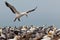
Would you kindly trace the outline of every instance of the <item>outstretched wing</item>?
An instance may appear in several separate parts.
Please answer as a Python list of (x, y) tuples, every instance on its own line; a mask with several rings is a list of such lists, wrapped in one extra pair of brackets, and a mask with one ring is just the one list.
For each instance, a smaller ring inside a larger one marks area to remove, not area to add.
[(18, 12), (15, 8), (15, 7), (10, 4), (9, 3), (5, 1), (6, 6), (9, 7), (14, 14), (17, 12)]
[(26, 12), (27, 13), (29, 13), (34, 11), (38, 8), (36, 6), (35, 8)]

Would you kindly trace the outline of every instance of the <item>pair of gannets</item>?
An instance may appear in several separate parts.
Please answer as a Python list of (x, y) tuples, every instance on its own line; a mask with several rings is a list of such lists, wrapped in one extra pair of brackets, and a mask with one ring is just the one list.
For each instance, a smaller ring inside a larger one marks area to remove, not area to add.
[(54, 29), (49, 31), (48, 34), (43, 37), (44, 38), (40, 40), (51, 40), (52, 39), (54, 34), (55, 34), (56, 28), (54, 26)]
[(48, 34), (43, 37), (44, 38), (40, 40), (51, 40), (53, 35), (52, 36), (52, 32), (51, 30)]
[(16, 29), (14, 32), (14, 38), (10, 39), (7, 40), (19, 40), (20, 39), (20, 35), (17, 34), (19, 33)]
[(37, 7), (34, 8), (34, 9), (26, 11), (27, 12), (22, 12), (22, 13), (16, 10), (17, 9), (6, 1), (5, 2), (6, 6), (9, 8), (10, 8), (11, 11), (15, 14), (16, 14), (16, 16), (14, 20), (14, 22), (15, 22), (17, 18), (19, 22), (20, 20), (20, 18), (25, 15), (28, 16), (27, 14), (36, 10)]

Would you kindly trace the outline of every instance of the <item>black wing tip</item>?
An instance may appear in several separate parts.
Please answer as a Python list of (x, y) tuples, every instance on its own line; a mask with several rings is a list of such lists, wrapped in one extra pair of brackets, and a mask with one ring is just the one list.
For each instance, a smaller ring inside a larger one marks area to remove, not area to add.
[(5, 1), (5, 4), (7, 4), (7, 1)]
[(37, 6), (32, 10), (33, 11), (37, 9)]
[(34, 8), (37, 9), (37, 6)]
[(5, 2), (6, 6), (8, 6), (8, 2), (6, 0)]

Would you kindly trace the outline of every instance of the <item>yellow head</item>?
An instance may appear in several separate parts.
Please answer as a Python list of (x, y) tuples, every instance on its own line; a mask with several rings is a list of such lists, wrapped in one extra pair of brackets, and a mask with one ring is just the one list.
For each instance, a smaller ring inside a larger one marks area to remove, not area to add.
[(0, 33), (2, 33), (2, 28), (0, 28)]

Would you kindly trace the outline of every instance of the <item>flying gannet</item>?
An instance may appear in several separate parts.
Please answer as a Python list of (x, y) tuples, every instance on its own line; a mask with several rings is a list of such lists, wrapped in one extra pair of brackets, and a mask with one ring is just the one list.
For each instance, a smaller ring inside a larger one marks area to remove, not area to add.
[(31, 10), (26, 11), (21, 13), (22, 12), (17, 11), (15, 7), (10, 4), (6, 1), (5, 2), (6, 6), (9, 8), (10, 8), (11, 11), (15, 14), (16, 14), (16, 16), (14, 20), (14, 22), (15, 22), (17, 18), (19, 22), (20, 20), (20, 18), (25, 15), (28, 16), (27, 14), (36, 10), (37, 6), (33, 9)]

